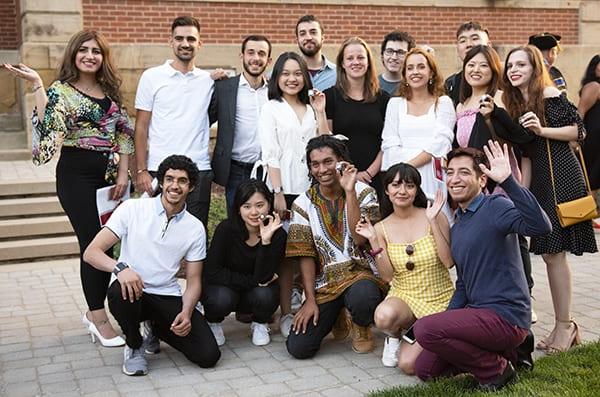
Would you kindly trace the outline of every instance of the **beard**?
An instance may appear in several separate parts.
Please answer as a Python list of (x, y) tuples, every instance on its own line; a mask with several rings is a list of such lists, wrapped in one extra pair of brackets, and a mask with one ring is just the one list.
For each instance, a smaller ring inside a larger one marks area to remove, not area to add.
[(260, 69), (256, 72), (252, 70), (250, 65), (248, 63), (244, 62), (243, 63), (243, 68), (245, 72), (249, 75), (254, 77), (258, 77), (263, 74), (266, 69), (267, 65), (266, 63), (261, 65)]
[(182, 62), (187, 63), (192, 62), (195, 57), (195, 51), (191, 50), (187, 51), (187, 54), (184, 54), (178, 50), (174, 51), (174, 54), (177, 59)]
[(321, 49), (322, 47), (322, 43), (320, 43), (314, 42), (314, 48), (310, 49), (308, 49), (301, 45), (299, 45), (299, 48), (303, 55), (307, 57), (312, 57), (318, 53)]

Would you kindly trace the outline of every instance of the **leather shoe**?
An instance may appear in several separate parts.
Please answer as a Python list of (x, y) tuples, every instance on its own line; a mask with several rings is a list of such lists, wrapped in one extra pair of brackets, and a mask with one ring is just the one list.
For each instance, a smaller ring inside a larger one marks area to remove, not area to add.
[(534, 335), (530, 329), (524, 341), (516, 348), (517, 358), (516, 364), (516, 368), (520, 370), (533, 370), (534, 366), (532, 355), (534, 348)]
[(495, 392), (500, 390), (506, 386), (517, 381), (518, 379), (518, 375), (511, 363), (508, 360), (506, 367), (502, 374), (493, 380), (491, 382), (479, 385), (480, 390), (487, 392)]

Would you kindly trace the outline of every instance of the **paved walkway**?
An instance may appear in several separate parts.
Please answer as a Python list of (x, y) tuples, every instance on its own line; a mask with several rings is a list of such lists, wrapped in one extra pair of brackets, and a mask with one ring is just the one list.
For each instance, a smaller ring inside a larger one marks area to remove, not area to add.
[[(59, 261), (0, 266), (0, 396), (58, 395), (63, 396), (182, 396), (204, 395), (237, 396), (297, 395), (349, 397), (392, 386), (417, 384), (419, 380), (404, 375), (396, 369), (384, 368), (380, 361), (384, 336), (376, 332), (376, 349), (373, 353), (360, 355), (352, 352), (349, 341), (337, 342), (327, 337), (317, 357), (309, 360), (295, 360), (288, 355), (276, 324), (273, 328), (272, 343), (264, 347), (256, 347), (251, 344), (248, 326), (228, 317), (223, 324), (228, 343), (222, 347), (222, 357), (216, 367), (208, 370), (193, 366), (179, 353), (163, 343), (161, 354), (149, 358), (150, 374), (144, 377), (129, 377), (121, 374), (122, 348), (106, 348), (90, 342), (90, 338), (81, 323), (81, 316), (85, 309), (76, 260)], [(573, 314), (583, 331), (584, 340), (598, 340), (600, 336), (600, 295), (597, 288), (600, 281), (596, 254), (569, 258), (573, 268)], [(535, 307), (540, 320), (533, 328), (537, 337), (548, 333), (552, 325), (553, 314), (544, 265), (539, 257), (534, 257)], [(13, 179), (18, 175), (26, 178), (52, 174), (47, 168), (29, 172), (29, 164), (13, 161), (14, 174), (1, 173), (0, 180)]]

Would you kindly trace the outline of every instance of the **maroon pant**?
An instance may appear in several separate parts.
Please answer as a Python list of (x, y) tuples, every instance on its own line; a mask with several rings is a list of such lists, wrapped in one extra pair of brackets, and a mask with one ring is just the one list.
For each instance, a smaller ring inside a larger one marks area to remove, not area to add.
[(442, 312), (419, 319), (414, 326), (415, 337), (424, 350), (416, 360), (415, 369), (416, 375), (423, 380), (443, 376), (450, 376), (465, 372), (473, 374), (480, 383), (487, 383), (502, 374), (507, 364), (507, 360), (514, 362), (516, 358), (516, 349), (524, 340), (527, 335), (528, 331), (513, 325), (509, 323), (490, 309), (465, 308)]

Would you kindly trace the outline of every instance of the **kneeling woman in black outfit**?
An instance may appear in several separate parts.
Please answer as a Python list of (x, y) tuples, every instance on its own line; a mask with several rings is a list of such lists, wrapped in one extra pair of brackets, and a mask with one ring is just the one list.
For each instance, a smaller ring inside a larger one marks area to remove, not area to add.
[(226, 342), (220, 322), (232, 312), (248, 313), (252, 315), (252, 342), (259, 347), (270, 342), (268, 322), (279, 305), (279, 288), (275, 271), (284, 257), (287, 237), (278, 214), (271, 215), (273, 198), (271, 193), (263, 182), (252, 179), (241, 184), (236, 191), (233, 207), (236, 213), (218, 225), (215, 231), (207, 257), (203, 276), (204, 282), (201, 300), (205, 310), (205, 316), (219, 346)]

